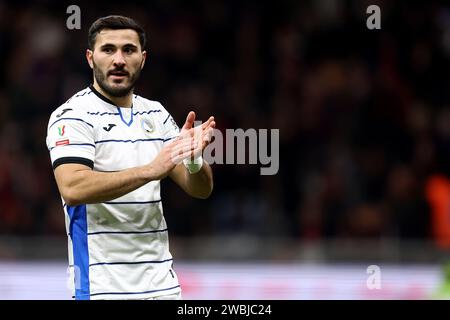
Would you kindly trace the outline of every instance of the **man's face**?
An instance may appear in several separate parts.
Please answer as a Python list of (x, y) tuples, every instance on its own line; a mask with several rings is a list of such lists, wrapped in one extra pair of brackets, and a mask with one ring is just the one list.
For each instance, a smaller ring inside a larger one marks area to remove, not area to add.
[(133, 88), (145, 63), (146, 52), (142, 50), (137, 32), (132, 29), (124, 29), (118, 30), (104, 29), (97, 34), (94, 50), (87, 50), (86, 55), (90, 66), (93, 68), (95, 80), (99, 86), (104, 92), (113, 97), (122, 97), (127, 95)]

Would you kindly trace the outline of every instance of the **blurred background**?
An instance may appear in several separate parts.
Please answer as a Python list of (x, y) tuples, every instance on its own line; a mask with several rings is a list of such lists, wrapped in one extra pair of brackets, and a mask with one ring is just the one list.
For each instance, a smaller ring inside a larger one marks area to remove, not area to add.
[[(92, 74), (85, 60), (88, 28), (96, 18), (111, 14), (129, 15), (141, 23), (147, 32), (149, 57), (136, 89), (137, 94), (162, 103), (181, 125), (188, 111), (194, 109), (202, 120), (213, 114), (220, 130), (243, 128), (280, 129), (280, 165), (278, 175), (260, 176), (260, 165), (214, 165), (215, 189), (208, 201), (189, 198), (172, 181), (163, 181), (162, 197), (177, 271), (187, 299), (378, 299), (427, 299), (446, 289), (444, 267), (450, 258), (450, 62), (450, 6), (443, 1), (355, 1), (333, 0), (298, 1), (290, 0), (264, 1), (192, 1), (162, 0), (142, 2), (88, 1), (0, 1), (0, 299), (69, 299), (66, 287), (67, 244), (62, 207), (45, 142), (47, 123), (51, 112), (74, 94), (92, 83)], [(81, 10), (81, 30), (70, 30), (66, 28), (67, 6), (77, 4)], [(381, 8), (381, 30), (368, 30), (366, 8), (374, 3)], [(382, 288), (373, 290), (367, 287), (368, 265), (380, 266)]]

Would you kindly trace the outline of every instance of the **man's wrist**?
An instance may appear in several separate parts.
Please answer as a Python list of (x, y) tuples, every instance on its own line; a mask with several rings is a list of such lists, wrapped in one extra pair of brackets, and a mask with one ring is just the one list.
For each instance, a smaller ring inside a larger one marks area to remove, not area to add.
[(192, 174), (196, 173), (201, 170), (201, 169), (203, 165), (203, 159), (201, 155), (192, 160), (188, 158), (189, 159), (184, 159), (183, 162), (184, 166), (186, 167), (190, 174)]

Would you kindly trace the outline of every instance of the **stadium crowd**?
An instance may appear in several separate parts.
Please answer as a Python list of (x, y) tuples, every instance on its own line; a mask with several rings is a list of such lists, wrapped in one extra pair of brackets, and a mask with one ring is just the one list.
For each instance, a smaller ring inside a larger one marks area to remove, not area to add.
[(280, 128), (280, 168), (277, 175), (261, 177), (258, 165), (214, 164), (215, 188), (209, 200), (196, 200), (185, 195), (172, 182), (164, 181), (162, 194), (169, 231), (176, 236), (249, 234), (262, 237), (291, 237), (306, 240), (391, 237), (402, 239), (437, 240), (448, 231), (439, 221), (438, 204), (435, 195), (441, 191), (450, 198), (448, 174), (450, 166), (450, 63), (450, 6), (436, 2), (424, 2), (420, 5), (407, 2), (378, 1), (382, 15), (381, 30), (366, 29), (366, 1), (196, 1), (160, 1), (133, 3), (80, 1), (82, 30), (69, 30), (66, 26), (66, 6), (62, 3), (43, 1), (0, 3), (0, 234), (35, 235), (64, 235), (64, 217), (45, 143), (46, 127), (50, 113), (75, 93), (90, 84), (91, 72), (85, 60), (88, 27), (95, 18), (108, 14), (129, 15), (142, 23), (147, 31), (149, 57), (135, 93), (161, 102), (181, 125), (189, 109), (196, 110), (201, 119), (214, 115), (220, 130), (231, 128)]

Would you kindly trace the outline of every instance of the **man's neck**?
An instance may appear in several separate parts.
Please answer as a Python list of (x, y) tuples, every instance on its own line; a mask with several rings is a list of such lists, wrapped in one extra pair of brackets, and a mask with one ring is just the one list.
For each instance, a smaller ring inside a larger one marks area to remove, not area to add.
[(132, 107), (132, 99), (133, 93), (131, 90), (126, 96), (120, 97), (115, 97), (108, 94), (100, 87), (96, 81), (95, 80), (93, 85), (96, 90), (101, 94), (112, 102), (117, 106), (121, 107), (130, 108)]

